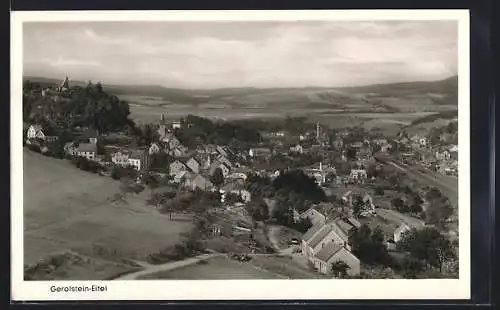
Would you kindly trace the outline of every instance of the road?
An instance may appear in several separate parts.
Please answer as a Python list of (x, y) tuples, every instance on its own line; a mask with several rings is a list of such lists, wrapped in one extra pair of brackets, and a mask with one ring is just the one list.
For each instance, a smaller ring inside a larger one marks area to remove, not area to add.
[(158, 265), (140, 264), (145, 267), (145, 269), (135, 272), (123, 275), (118, 277), (112, 280), (137, 280), (137, 279), (147, 275), (165, 271), (167, 271), (187, 266), (195, 264), (201, 261), (220, 256), (225, 255), (220, 253), (212, 253), (210, 254), (205, 254), (198, 256), (179, 261), (170, 262)]

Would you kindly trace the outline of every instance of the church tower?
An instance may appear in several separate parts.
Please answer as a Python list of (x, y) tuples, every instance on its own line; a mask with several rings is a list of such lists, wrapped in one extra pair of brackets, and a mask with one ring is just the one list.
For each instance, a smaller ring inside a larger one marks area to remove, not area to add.
[(66, 91), (69, 90), (69, 79), (67, 75), (60, 86), (60, 90), (62, 91)]

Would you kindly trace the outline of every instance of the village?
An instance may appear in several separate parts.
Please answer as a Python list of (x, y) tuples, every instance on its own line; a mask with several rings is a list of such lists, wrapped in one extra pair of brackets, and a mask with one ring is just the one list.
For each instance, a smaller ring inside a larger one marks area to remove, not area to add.
[[(336, 277), (359, 277), (367, 266), (379, 265), (392, 268), (383, 254), (367, 249), (375, 243), (367, 245), (364, 238), (372, 240), (379, 238), (387, 257), (402, 259), (405, 270), (413, 268), (412, 261), (402, 255), (414, 252), (408, 242), (402, 242), (406, 235), (432, 228), (437, 230), (451, 242), (458, 238), (456, 229), (451, 228), (457, 220), (456, 209), (437, 186), (424, 180), (438, 174), (449, 179), (458, 177), (458, 155), (456, 123), (451, 123), (436, 135), (410, 135), (401, 130), (395, 138), (357, 128), (333, 130), (319, 123), (308, 123), (304, 132), (292, 133), (285, 129), (274, 131), (260, 131), (261, 141), (235, 145), (199, 143), (184, 143), (186, 135), (208, 120), (192, 116), (181, 119), (171, 119), (167, 111), (143, 131), (141, 143), (131, 137), (130, 131), (102, 132), (91, 126), (64, 128), (64, 137), (59, 127), (45, 128), (41, 123), (25, 123), (24, 144), (30, 150), (71, 161), (79, 168), (134, 185), (152, 188), (157, 194), (162, 186), (174, 188), (176, 192), (216, 193), (218, 200), (212, 212), (223, 215), (232, 212), (250, 213), (255, 224), (247, 226), (232, 223), (240, 233), (252, 235), (257, 223), (266, 223), (271, 227), (285, 227), (296, 232), (292, 239), (289, 234), (270, 241), (280, 252), (295, 257), (298, 262), (320, 274)], [(440, 255), (437, 263), (426, 257), (417, 257), (425, 263), (414, 268), (423, 272), (433, 266), (443, 272), (454, 273), (455, 255)], [(56, 90), (43, 89), (29, 95), (61, 100), (71, 89), (67, 77)], [(223, 225), (215, 220), (209, 226), (211, 239), (222, 235)], [(150, 207), (161, 208), (163, 203), (159, 202)], [(247, 254), (256, 254), (255, 250), (249, 249)]]

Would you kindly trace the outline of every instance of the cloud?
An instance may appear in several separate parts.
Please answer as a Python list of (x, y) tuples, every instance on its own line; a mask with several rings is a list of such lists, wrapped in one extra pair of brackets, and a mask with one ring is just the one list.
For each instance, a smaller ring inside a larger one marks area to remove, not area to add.
[(57, 59), (53, 60), (48, 60), (47, 62), (50, 66), (57, 67), (64, 67), (68, 66), (72, 67), (85, 66), (89, 66), (96, 67), (100, 65), (100, 63), (96, 61), (92, 60), (87, 60), (75, 59), (59, 57)]
[(96, 79), (108, 80), (114, 83), (152, 83), (173, 87), (227, 87), (250, 86), (262, 87), (287, 86), (329, 86), (443, 78), (456, 73), (457, 61), (457, 22), (424, 21), (420, 22), (391, 22), (171, 22), (89, 23), (54, 23), (33, 25), (25, 29), (24, 59), (27, 70), (44, 72), (56, 68), (67, 71), (75, 79)]

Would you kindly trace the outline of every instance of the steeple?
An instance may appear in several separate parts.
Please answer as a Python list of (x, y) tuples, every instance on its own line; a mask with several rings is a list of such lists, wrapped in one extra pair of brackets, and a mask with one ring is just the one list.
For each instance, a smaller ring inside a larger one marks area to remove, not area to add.
[(64, 80), (60, 86), (61, 90), (65, 90), (69, 89), (69, 79), (67, 75)]

